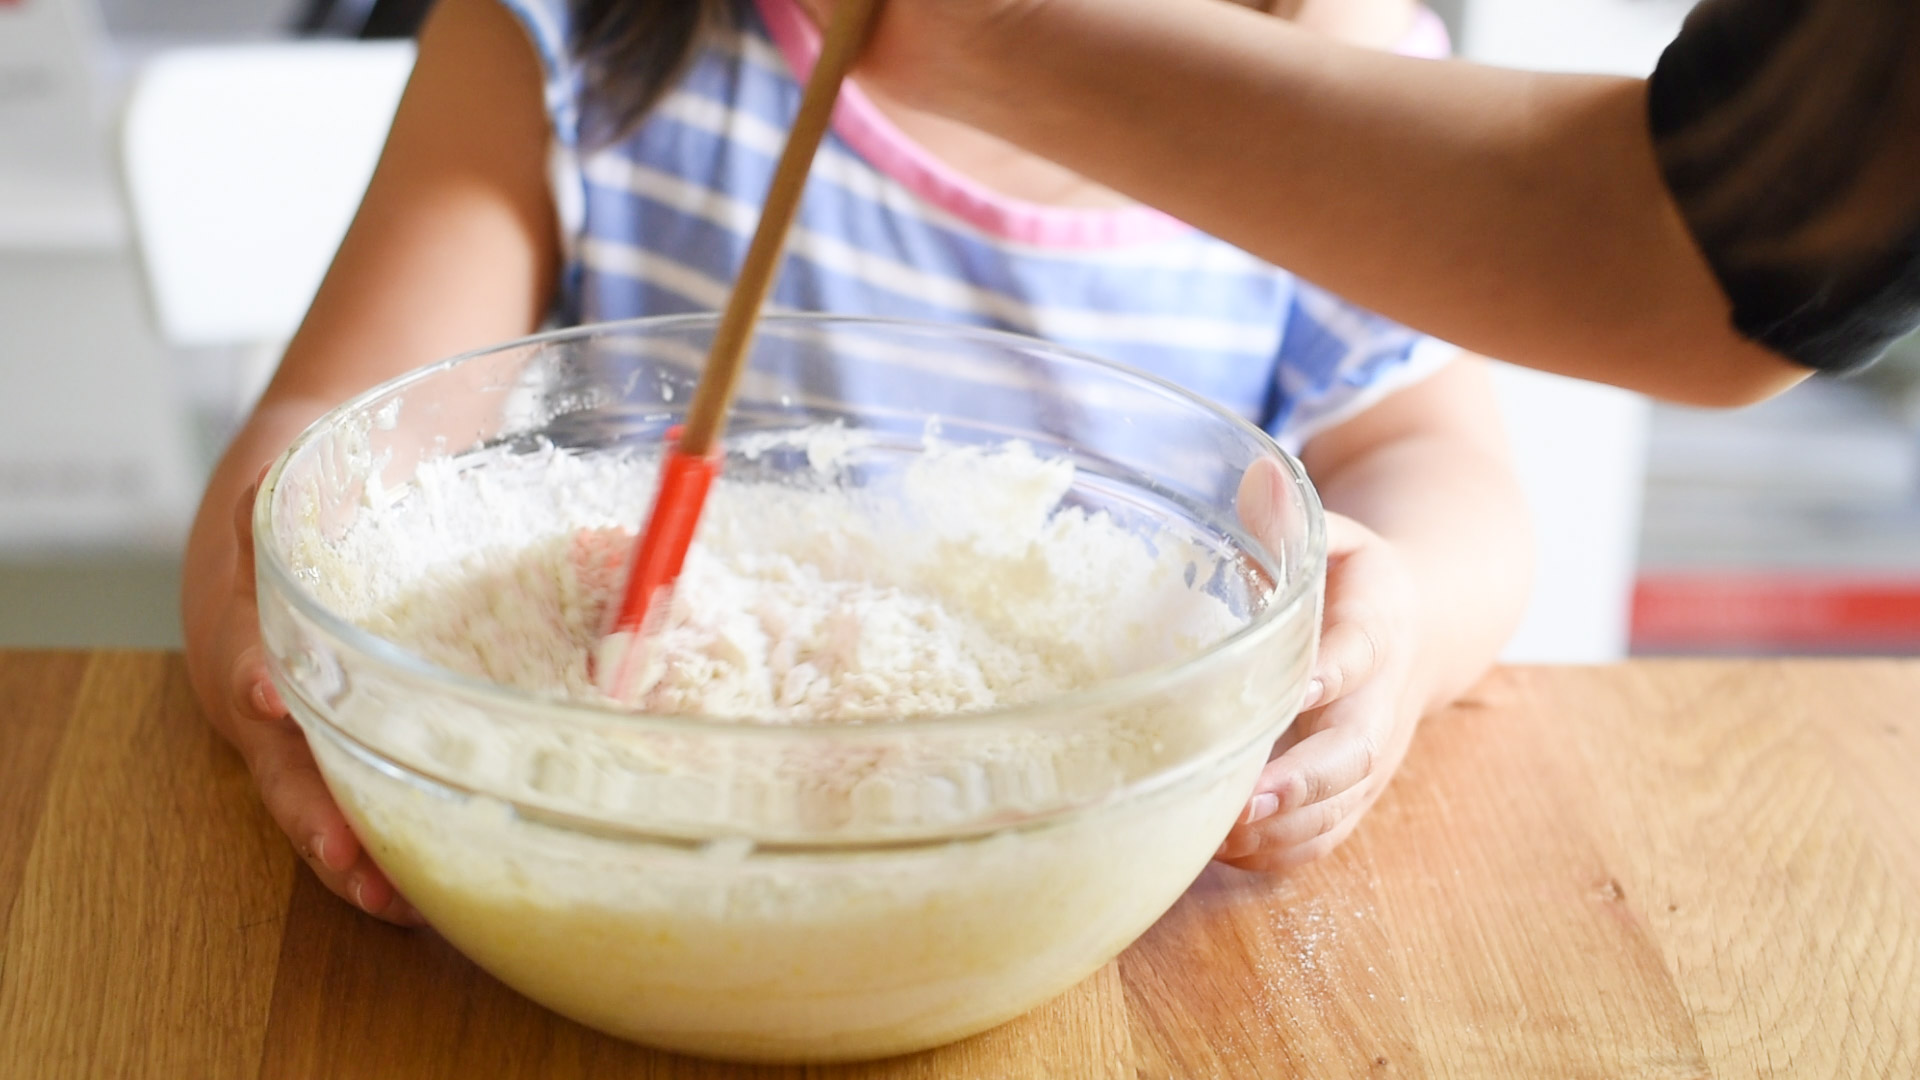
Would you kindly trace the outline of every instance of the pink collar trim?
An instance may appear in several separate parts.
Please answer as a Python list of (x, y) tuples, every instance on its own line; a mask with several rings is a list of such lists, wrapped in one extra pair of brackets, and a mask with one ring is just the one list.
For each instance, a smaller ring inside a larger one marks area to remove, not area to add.
[[(994, 237), (1035, 246), (1062, 248), (1112, 247), (1161, 241), (1191, 232), (1190, 227), (1159, 211), (1143, 206), (1108, 209), (1056, 207), (1022, 201), (1000, 194), (949, 166), (903, 134), (854, 81), (844, 83), (832, 125), (837, 134), (867, 162), (926, 201)], [(820, 33), (793, 0), (755, 0), (772, 39), (797, 79), (805, 82), (820, 52)]]

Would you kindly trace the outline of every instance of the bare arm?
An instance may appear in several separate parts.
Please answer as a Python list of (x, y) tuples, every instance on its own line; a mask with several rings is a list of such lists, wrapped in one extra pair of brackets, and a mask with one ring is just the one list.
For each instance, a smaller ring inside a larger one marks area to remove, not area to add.
[(1354, 519), (1397, 548), (1406, 563), (1417, 595), (1415, 631), (1420, 659), (1414, 669), (1415, 700), (1422, 713), (1448, 705), (1486, 672), (1518, 623), (1531, 582), (1532, 536), (1525, 500), (1516, 478), (1486, 361), (1465, 356), (1442, 371), (1310, 441), (1301, 456), (1328, 510)]
[(323, 412), (360, 390), (430, 361), (535, 329), (547, 305), (555, 273), (556, 228), (544, 171), (547, 128), (534, 53), (508, 14), (489, 0), (443, 0), (423, 29), (418, 59), (369, 190), (306, 318), (260, 402), (218, 463), (193, 526), (186, 554), (182, 608), (190, 673), (208, 717), (246, 757), (271, 812), (331, 888), (377, 914), (396, 915), (390, 888), (359, 852), (267, 682), (260, 651), (243, 514), (236, 512), (264, 465)]
[(1469, 357), (1310, 441), (1303, 458), (1328, 509), (1329, 558), (1324, 625), (1307, 707), (1257, 781), (1245, 818), (1231, 832), (1218, 857), (1248, 869), (1283, 870), (1325, 854), (1352, 830), (1393, 776), (1423, 715), (1451, 703), (1488, 668), (1517, 623), (1530, 581), (1531, 535), (1483, 361)]
[(1661, 181), (1648, 131), (1644, 82), (1632, 79), (1542, 74), (1410, 59), (1335, 43), (1279, 20), (1214, 0), (928, 0), (889, 8), (869, 59), (870, 78), (1168, 212), (1388, 316), (1489, 356), (1693, 403), (1734, 404), (1763, 398), (1797, 382), (1808, 371), (1741, 337), (1730, 324), (1729, 304)]

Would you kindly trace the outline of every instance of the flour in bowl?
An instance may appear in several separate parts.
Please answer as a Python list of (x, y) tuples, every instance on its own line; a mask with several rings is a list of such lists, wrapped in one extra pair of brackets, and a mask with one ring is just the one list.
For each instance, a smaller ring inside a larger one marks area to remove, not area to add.
[[(1070, 462), (1041, 459), (1021, 443), (990, 449), (935, 446), (889, 475), (845, 484), (844, 466), (859, 442), (837, 428), (777, 436), (760, 450), (808, 450), (810, 483), (720, 479), (633, 700), (623, 703), (640, 711), (774, 722), (864, 722), (973, 711), (1030, 702), (1180, 659), (1243, 626), (1244, 617), (1204, 590), (1218, 560), (1197, 545), (1170, 535), (1139, 535), (1100, 513), (1061, 504), (1075, 477)], [(536, 454), (482, 453), (423, 465), (416, 488), (361, 518), (334, 551), (314, 554), (327, 600), (365, 628), (454, 671), (542, 695), (606, 703), (589, 674), (588, 660), (620, 591), (637, 524), (645, 518), (653, 469), (650, 461), (549, 451)]]

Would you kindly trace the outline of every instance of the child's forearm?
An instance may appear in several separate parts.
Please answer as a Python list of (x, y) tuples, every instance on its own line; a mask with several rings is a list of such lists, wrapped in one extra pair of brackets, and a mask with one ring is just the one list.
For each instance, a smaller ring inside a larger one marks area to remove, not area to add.
[(1328, 510), (1356, 519), (1393, 545), (1408, 565), (1418, 600), (1418, 625), (1411, 693), (1422, 713), (1446, 706), (1473, 685), (1494, 661), (1518, 622), (1531, 583), (1532, 539), (1524, 497), (1505, 461), (1487, 446), (1441, 434), (1418, 434), (1382, 443), (1343, 462), (1315, 482)]
[(1655, 163), (1641, 80), (1544, 74), (1417, 60), (1341, 45), (1231, 4), (1153, 0), (1034, 0), (1017, 5), (948, 72), (906, 73), (928, 103), (1251, 250), (1357, 302), (1486, 355), (1691, 402), (1731, 404), (1779, 391), (1806, 373), (1732, 330), (1727, 301), (1669, 196)]

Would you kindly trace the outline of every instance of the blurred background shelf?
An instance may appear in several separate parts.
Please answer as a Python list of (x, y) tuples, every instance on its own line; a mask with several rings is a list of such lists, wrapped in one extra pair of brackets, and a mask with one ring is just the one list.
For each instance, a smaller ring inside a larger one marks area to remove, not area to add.
[(1849, 379), (1814, 379), (1775, 401), (1730, 414), (1659, 406), (1653, 411), (1633, 625), (1633, 650), (1640, 653), (1920, 653), (1920, 340), (1909, 339), (1865, 374)]

